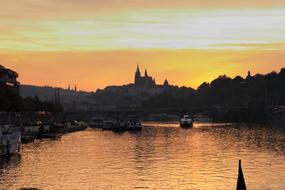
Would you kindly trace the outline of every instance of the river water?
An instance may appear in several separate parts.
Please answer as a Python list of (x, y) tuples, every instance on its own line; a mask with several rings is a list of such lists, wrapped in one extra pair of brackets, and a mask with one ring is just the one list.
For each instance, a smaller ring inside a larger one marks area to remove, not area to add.
[(177, 123), (146, 123), (142, 131), (134, 133), (114, 133), (110, 131), (105, 131), (89, 129), (82, 131), (64, 135), (60, 140), (51, 141), (51, 140), (38, 141), (22, 146), (21, 154), (12, 156), (9, 161), (1, 159), (0, 172), (0, 189), (17, 189), (25, 187), (32, 187), (40, 189), (123, 189), (179, 189), (208, 190), (212, 189), (231, 190), (236, 189), (236, 183), (238, 164), (238, 160), (242, 159), (244, 175), (249, 190), (285, 190), (285, 127), (254, 126), (225, 124), (195, 124), (193, 129), (180, 129)]

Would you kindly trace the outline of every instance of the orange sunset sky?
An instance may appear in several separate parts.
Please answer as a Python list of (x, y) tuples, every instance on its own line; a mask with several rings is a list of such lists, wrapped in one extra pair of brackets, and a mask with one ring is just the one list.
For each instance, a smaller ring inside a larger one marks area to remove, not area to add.
[(154, 76), (158, 83), (162, 83), (166, 77), (171, 84), (190, 86), (195, 88), (204, 81), (210, 81), (220, 75), (225, 74), (232, 77), (236, 75), (246, 76), (248, 69), (253, 73), (267, 73), (274, 70), (279, 71), (281, 67), (285, 67), (285, 0), (199, 0), (79, 0), (0, 0), (0, 64), (17, 71), (20, 75), (19, 80), (22, 84), (44, 85), (59, 86), (65, 88), (70, 84), (72, 86), (76, 84), (79, 89), (90, 91), (110, 85), (116, 85), (127, 84), (133, 81), (136, 64), (140, 65), (141, 69), (147, 68), (150, 75)]

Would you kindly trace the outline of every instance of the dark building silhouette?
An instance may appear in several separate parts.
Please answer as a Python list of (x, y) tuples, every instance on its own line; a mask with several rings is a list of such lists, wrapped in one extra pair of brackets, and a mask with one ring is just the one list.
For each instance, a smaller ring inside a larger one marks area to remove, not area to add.
[(156, 86), (155, 78), (154, 80), (150, 75), (149, 77), (146, 69), (145, 72), (144, 76), (142, 76), (138, 65), (137, 68), (137, 69), (135, 73), (135, 79), (134, 84), (137, 86), (139, 86), (148, 88)]
[(67, 111), (74, 110), (74, 106), (76, 103), (76, 110), (83, 110), (81, 111), (88, 110), (95, 107), (94, 106), (94, 101), (88, 97), (92, 95), (92, 93), (81, 91), (74, 91), (74, 89), (70, 87), (70, 90), (66, 89), (48, 86), (39, 86), (25, 85), (21, 85), (20, 91), (20, 95), (24, 98), (32, 98), (36, 96), (38, 97), (40, 101), (48, 102), (52, 102), (56, 105), (61, 105), (65, 111)]
[(248, 75), (247, 75), (246, 79), (251, 79), (252, 78), (251, 73), (252, 72), (248, 71)]
[(169, 86), (169, 83), (167, 79), (165, 79), (164, 84), (164, 86)]
[(20, 84), (17, 80), (18, 77), (18, 73), (10, 69), (5, 68), (4, 66), (0, 65), (0, 88), (2, 89), (6, 88), (9, 89), (16, 94), (19, 94), (19, 90)]

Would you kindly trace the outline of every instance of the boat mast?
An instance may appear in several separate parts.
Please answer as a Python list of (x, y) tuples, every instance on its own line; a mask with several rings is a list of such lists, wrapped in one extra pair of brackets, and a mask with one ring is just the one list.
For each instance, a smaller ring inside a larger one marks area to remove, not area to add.
[(241, 160), (239, 160), (239, 169), (237, 182), (237, 186), (236, 190), (245, 190), (247, 189), (246, 186), (243, 173), (241, 164)]

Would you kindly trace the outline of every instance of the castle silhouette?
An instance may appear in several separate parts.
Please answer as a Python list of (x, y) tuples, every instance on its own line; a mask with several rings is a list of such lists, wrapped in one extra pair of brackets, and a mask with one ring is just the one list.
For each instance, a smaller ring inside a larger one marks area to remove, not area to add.
[[(135, 73), (135, 76), (134, 85), (140, 87), (150, 88), (155, 87), (157, 86), (154, 78), (148, 75), (146, 68), (145, 71), (144, 76), (142, 76), (140, 70), (139, 65), (137, 65), (137, 69)], [(163, 84), (168, 86), (169, 84), (166, 78)]]
[(134, 83), (136, 86), (151, 87), (155, 86), (156, 84), (155, 79), (153, 79), (150, 75), (149, 77), (147, 71), (145, 68), (145, 72), (144, 76), (142, 76), (138, 65), (137, 68), (137, 69), (135, 73), (135, 79)]

